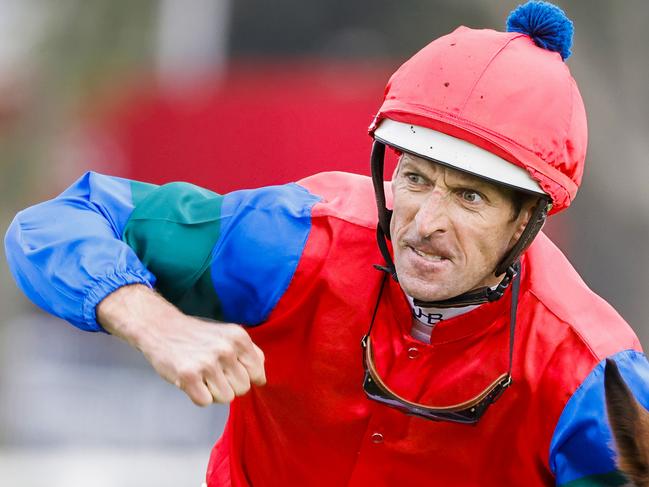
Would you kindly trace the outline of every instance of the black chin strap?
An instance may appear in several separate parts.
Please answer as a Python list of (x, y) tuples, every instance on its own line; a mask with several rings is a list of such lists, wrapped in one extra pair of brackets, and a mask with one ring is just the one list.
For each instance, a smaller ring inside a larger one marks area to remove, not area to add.
[(386, 265), (385, 266), (375, 265), (376, 268), (389, 274), (394, 280), (398, 282), (396, 271), (388, 246), (387, 242), (390, 238), (390, 222), (392, 215), (392, 211), (387, 208), (384, 187), (384, 166), (385, 144), (375, 141), (372, 148), (371, 159), (371, 172), (376, 202), (378, 210), (377, 240), (378, 246)]
[(446, 308), (476, 305), (495, 301), (501, 298), (514, 277), (518, 274), (521, 264), (517, 261), (508, 267), (503, 278), (499, 284), (493, 289), (486, 287), (479, 288), (475, 290), (464, 293), (456, 297), (438, 301), (425, 301), (413, 299), (415, 306), (423, 308)]
[[(423, 301), (414, 299), (414, 305), (425, 308), (435, 307), (442, 308), (470, 306), (495, 301), (501, 298), (514, 277), (518, 272), (520, 256), (527, 248), (544, 225), (551, 204), (548, 198), (540, 197), (538, 202), (521, 236), (516, 243), (501, 260), (494, 271), (494, 276), (505, 275), (495, 289), (484, 287), (464, 293), (455, 297), (439, 301)], [(376, 268), (389, 274), (394, 280), (399, 281), (387, 242), (390, 238), (390, 222), (393, 212), (387, 208), (384, 187), (384, 166), (385, 144), (375, 140), (373, 145), (371, 157), (371, 172), (378, 212), (377, 241), (381, 253), (385, 262), (385, 266), (375, 265)]]
[(371, 168), (372, 180), (374, 188), (375, 197), (378, 210), (378, 224), (382, 234), (385, 238), (390, 239), (390, 222), (392, 215), (392, 211), (387, 208), (384, 187), (384, 166), (385, 146), (382, 142), (375, 141), (373, 145), (371, 156)]
[(525, 228), (519, 239), (503, 258), (497, 266), (494, 274), (497, 276), (503, 273), (511, 266), (514, 261), (518, 260), (520, 256), (529, 246), (542, 228), (546, 220), (548, 212), (552, 206), (549, 199), (545, 197), (540, 197)]

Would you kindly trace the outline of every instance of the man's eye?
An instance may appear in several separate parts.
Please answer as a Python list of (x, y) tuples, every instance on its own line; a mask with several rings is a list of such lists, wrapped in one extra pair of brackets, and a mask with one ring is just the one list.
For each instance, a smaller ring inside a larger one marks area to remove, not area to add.
[(415, 173), (406, 173), (405, 176), (409, 182), (415, 184), (419, 185), (420, 184), (424, 184), (425, 182), (424, 178), (420, 175)]
[(463, 190), (461, 193), (462, 199), (467, 202), (472, 203), (478, 203), (482, 201), (483, 201), (482, 195), (478, 192), (473, 190)]

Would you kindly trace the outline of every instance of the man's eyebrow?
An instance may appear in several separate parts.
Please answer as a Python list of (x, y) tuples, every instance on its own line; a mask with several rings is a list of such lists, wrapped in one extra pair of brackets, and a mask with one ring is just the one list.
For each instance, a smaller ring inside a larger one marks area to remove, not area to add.
[(466, 186), (470, 188), (480, 189), (484, 191), (489, 190), (494, 191), (498, 191), (501, 189), (495, 184), (473, 175), (465, 173), (461, 171), (453, 170), (453, 173), (457, 182), (453, 185), (462, 186)]
[(428, 171), (433, 170), (433, 166), (431, 166), (432, 162), (425, 160), (418, 160), (410, 158), (404, 157), (401, 163), (401, 168), (408, 167), (412, 167), (413, 169), (417, 169), (421, 171)]
[(481, 179), (468, 174), (463, 173), (458, 171), (455, 174), (457, 181), (459, 185), (464, 185), (472, 187), (481, 188), (494, 188), (494, 185), (488, 182)]

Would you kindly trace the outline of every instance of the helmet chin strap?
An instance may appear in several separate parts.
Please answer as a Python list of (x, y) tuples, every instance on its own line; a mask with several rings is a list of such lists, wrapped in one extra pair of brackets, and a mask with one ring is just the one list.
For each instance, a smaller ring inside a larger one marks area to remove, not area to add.
[[(520, 238), (498, 263), (494, 272), (495, 276), (505, 275), (495, 289), (484, 287), (469, 291), (455, 297), (438, 301), (425, 301), (414, 299), (414, 305), (426, 308), (435, 307), (439, 308), (468, 306), (496, 301), (502, 297), (515, 275), (519, 272), (520, 266), (519, 260), (520, 256), (529, 246), (544, 224), (551, 205), (550, 200), (544, 197), (539, 197), (537, 204)], [(387, 242), (390, 238), (390, 222), (393, 212), (387, 208), (384, 187), (384, 166), (385, 144), (374, 140), (371, 157), (371, 172), (378, 212), (377, 241), (381, 253), (385, 261), (385, 266), (376, 265), (375, 267), (388, 273), (398, 283), (398, 278), (393, 260), (389, 250)]]

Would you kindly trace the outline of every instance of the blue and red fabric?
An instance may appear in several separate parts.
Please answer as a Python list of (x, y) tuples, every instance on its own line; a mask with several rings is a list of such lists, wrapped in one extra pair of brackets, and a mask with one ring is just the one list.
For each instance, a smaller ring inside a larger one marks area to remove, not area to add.
[[(367, 399), (362, 390), (363, 373), (360, 340), (367, 329), (382, 276), (372, 265), (382, 261), (375, 242), (376, 212), (370, 179), (345, 173), (322, 173), (295, 183), (221, 195), (183, 182), (157, 186), (88, 172), (59, 197), (18, 213), (6, 234), (5, 245), (9, 265), (19, 286), (37, 305), (84, 330), (101, 331), (94, 308), (108, 293), (126, 284), (141, 283), (155, 288), (187, 313), (243, 324), (265, 353), (268, 384), (234, 401), (226, 430), (214, 448), (206, 477), (209, 486), (292, 485), (405, 485), (621, 485), (623, 481), (615, 466), (603, 396), (603, 359), (613, 357), (640, 402), (649, 406), (649, 367), (635, 335), (619, 315), (584, 284), (562, 253), (541, 234), (523, 257), (513, 371), (514, 384), (474, 427), (413, 418)], [(390, 282), (379, 307), (373, 338), (378, 370), (393, 389), (410, 400), (449, 405), (470, 398), (507, 369), (509, 296), (437, 325), (428, 345), (410, 337), (411, 310), (397, 282)]]

